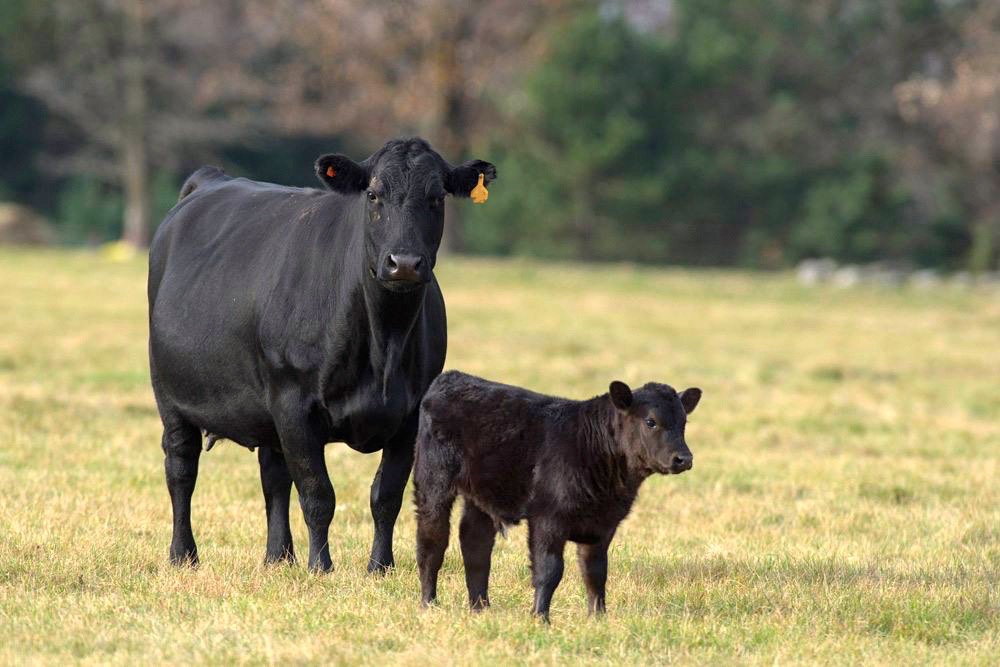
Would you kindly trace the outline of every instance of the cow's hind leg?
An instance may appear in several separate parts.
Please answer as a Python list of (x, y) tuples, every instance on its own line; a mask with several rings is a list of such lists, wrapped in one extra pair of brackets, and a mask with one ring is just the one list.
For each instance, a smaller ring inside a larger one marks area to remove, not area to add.
[(178, 419), (164, 419), (164, 430), (162, 438), (162, 447), (165, 457), (165, 471), (166, 481), (171, 500), (173, 516), (172, 540), (170, 547), (170, 561), (176, 565), (198, 565), (198, 555), (191, 525), (191, 499), (195, 488), (201, 451), (201, 433), (199, 429), (177, 418)]
[(265, 563), (294, 562), (295, 558), (289, 522), (289, 506), (292, 481), (284, 456), (279, 449), (264, 446), (259, 448), (258, 453), (261, 481), (267, 518), (267, 541)]
[(496, 529), (492, 518), (466, 497), (459, 532), (470, 606), (473, 611), (479, 611), (489, 607), (488, 586), (492, 553), (495, 541)]
[(415, 428), (411, 427), (404, 427), (398, 436), (394, 438), (383, 450), (380, 465), (371, 486), (370, 505), (374, 526), (373, 542), (367, 569), (371, 573), (384, 573), (395, 564), (392, 547), (394, 526), (401, 508), (405, 487), (413, 465)]

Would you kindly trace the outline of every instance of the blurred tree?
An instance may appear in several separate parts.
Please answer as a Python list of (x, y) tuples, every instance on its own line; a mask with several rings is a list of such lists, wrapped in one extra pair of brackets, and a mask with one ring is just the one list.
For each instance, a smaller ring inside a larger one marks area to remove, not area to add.
[[(670, 98), (672, 77), (662, 44), (632, 31), (619, 13), (611, 17), (591, 12), (559, 31), (543, 63), (527, 79), (524, 91), (528, 101), (518, 111), (509, 132), (492, 151), (503, 156), (498, 167), (506, 180), (502, 193), (476, 214), (477, 227), (497, 230), (492, 240), (497, 249), (560, 257), (604, 258), (621, 253), (624, 237), (632, 238), (634, 251), (648, 260), (663, 252), (663, 217), (669, 185), (665, 164), (682, 130)], [(483, 242), (483, 234), (473, 231), (475, 240)]]
[(971, 241), (967, 261), (970, 269), (980, 271), (996, 266), (1000, 260), (1000, 4), (984, 2), (965, 19), (960, 32), (962, 45), (946, 68), (939, 68), (935, 75), (922, 75), (895, 86), (895, 92), (901, 114), (905, 120), (931, 133), (939, 153), (920, 156), (921, 162), (932, 160), (937, 168), (950, 161), (958, 164), (961, 175), (960, 194), (971, 219)]
[(720, 0), (675, 0), (665, 18), (636, 25), (632, 3), (606, 3), (555, 34), (548, 58), (525, 80), (525, 99), (495, 143), (505, 152), (502, 171), (524, 177), (510, 201), (500, 192), (495, 205), (475, 212), (477, 224), (473, 237), (477, 250), (694, 263), (780, 266), (804, 256), (829, 253), (844, 261), (938, 256), (932, 246), (946, 243), (934, 228), (943, 216), (921, 211), (902, 174), (899, 145), (906, 145), (891, 86), (917, 69), (953, 36), (935, 0), (890, 0), (884, 3), (844, 3), (837, 0), (749, 0), (737, 3)]
[[(404, 132), (424, 133), (453, 161), (469, 157), (469, 141), (485, 121), (490, 86), (501, 86), (534, 53), (531, 38), (538, 26), (572, 3), (567, 0), (548, 0), (538, 3), (500, 2), (484, 6), (451, 0), (423, 0), (417, 3), (376, 2), (365, 5), (339, 0), (260, 0), (199, 3), (189, 0), (82, 0), (72, 3), (45, 0), (36, 5), (36, 15), (44, 18), (44, 39), (39, 42), (24, 79), (25, 89), (82, 132), (87, 140), (69, 153), (50, 156), (46, 166), (62, 174), (84, 173), (122, 185), (125, 204), (124, 240), (138, 246), (149, 241), (149, 165), (172, 167), (194, 155), (209, 156), (212, 147), (261, 134), (325, 136), (348, 131), (372, 144)], [(453, 246), (459, 247), (461, 222), (452, 210)]]
[(35, 51), (23, 75), (24, 89), (44, 103), (54, 115), (76, 128), (87, 140), (45, 157), (45, 168), (62, 175), (90, 175), (102, 181), (121, 185), (124, 202), (124, 240), (138, 247), (148, 243), (150, 231), (150, 167), (173, 168), (185, 153), (205, 155), (211, 146), (231, 142), (255, 129), (254, 105), (265, 97), (250, 74), (242, 74), (241, 57), (248, 54), (244, 42), (252, 36), (230, 26), (249, 26), (245, 4), (231, 0), (207, 4), (183, 0), (83, 0), (71, 3), (48, 0), (33, 4), (31, 18), (36, 19), (33, 43), (23, 49)]
[[(312, 182), (311, 159), (327, 149), (360, 154), (396, 134), (421, 133), (456, 163), (484, 150), (500, 169), (503, 181), (486, 206), (450, 210), (448, 247), (478, 251), (703, 264), (784, 265), (806, 255), (827, 254), (848, 262), (888, 257), (945, 266), (959, 256), (976, 268), (995, 265), (1000, 244), (997, 207), (997, 3), (990, 0), (744, 0), (559, 0), (464, 3), (453, 0), (353, 3), (346, 0), (78, 0), (7, 0), (0, 10), (0, 106), (0, 136), (7, 158), (0, 167), (0, 191), (56, 207), (70, 218), (66, 234), (85, 240), (121, 228), (108, 217), (126, 210), (125, 236), (135, 244), (148, 239), (150, 199), (166, 203), (182, 172), (204, 161), (222, 160), (236, 172), (298, 185)], [(33, 160), (48, 172), (41, 175), (24, 163)]]
[[(376, 2), (361, 4), (348, 0), (318, 0), (303, 21), (300, 7), (298, 40), (311, 45), (310, 61), (316, 64), (315, 89), (311, 96), (330, 100), (328, 108), (343, 116), (344, 127), (353, 127), (379, 143), (389, 136), (405, 133), (422, 133), (448, 159), (457, 162), (470, 158), (473, 144), (483, 144), (496, 117), (496, 99), (509, 95), (519, 73), (538, 58), (545, 45), (546, 27), (560, 24), (586, 3), (581, 0), (545, 0), (529, 3), (513, 0), (477, 4), (466, 0), (416, 0), (412, 2)], [(458, 252), (464, 248), (462, 209), (449, 205), (445, 247)], [(344, 79), (354, 84), (348, 87), (328, 86), (326, 82)]]
[(36, 206), (40, 203), (36, 187), (40, 178), (34, 162), (44, 140), (45, 108), (35, 100), (22, 94), (17, 87), (17, 67), (22, 61), (19, 54), (20, 36), (19, 32), (28, 9), (28, 0), (10, 0), (0, 4), (0, 155), (4, 156), (0, 163), (0, 200), (14, 199)]

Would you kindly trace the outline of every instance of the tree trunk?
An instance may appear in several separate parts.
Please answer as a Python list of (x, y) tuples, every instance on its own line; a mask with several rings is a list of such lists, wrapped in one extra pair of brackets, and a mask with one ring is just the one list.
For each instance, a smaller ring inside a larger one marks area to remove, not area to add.
[(123, 241), (136, 248), (148, 246), (150, 234), (150, 210), (149, 171), (146, 136), (146, 118), (147, 108), (144, 53), (146, 18), (143, 0), (128, 0), (125, 7), (125, 51), (123, 66), (125, 115), (123, 120), (120, 153), (125, 204)]
[[(448, 23), (448, 29), (441, 31), (443, 35), (434, 53), (435, 76), (441, 96), (433, 134), (441, 139), (439, 149), (448, 161), (459, 164), (468, 157), (469, 112), (466, 97), (466, 84), (458, 54), (460, 41), (469, 39), (467, 34), (471, 28), (471, 11), (475, 11), (475, 5), (470, 5), (471, 9), (463, 9), (448, 14), (442, 20)], [(446, 210), (447, 214), (442, 247), (445, 252), (461, 253), (465, 248), (464, 222), (461, 207), (448, 203)]]

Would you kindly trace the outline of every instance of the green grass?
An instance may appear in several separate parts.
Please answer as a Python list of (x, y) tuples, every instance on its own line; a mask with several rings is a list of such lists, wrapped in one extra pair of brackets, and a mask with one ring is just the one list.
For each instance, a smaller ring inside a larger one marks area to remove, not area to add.
[[(555, 598), (551, 628), (532, 620), (525, 529), (516, 527), (495, 551), (491, 611), (474, 617), (465, 610), (460, 557), (452, 544), (442, 573), (441, 608), (420, 611), (414, 561), (414, 520), (409, 496), (397, 528), (397, 570), (384, 579), (364, 575), (371, 534), (367, 488), (379, 460), (332, 444), (326, 452), (339, 503), (330, 535), (335, 573), (317, 577), (298, 567), (262, 567), (265, 527), (255, 456), (227, 442), (205, 455), (194, 503), (194, 526), (203, 564), (196, 572), (169, 567), (170, 507), (163, 479), (159, 425), (146, 375), (145, 261), (111, 263), (87, 252), (0, 252), (0, 663), (159, 663), (164, 662), (446, 664), (567, 663), (998, 663), (1000, 649), (1000, 293), (983, 291), (801, 288), (787, 276), (443, 259), (439, 272), (449, 309), (449, 366), (542, 391), (583, 398), (602, 392), (610, 379), (702, 386), (705, 395), (687, 430), (697, 466), (684, 476), (651, 478), (612, 546), (607, 618), (587, 618), (582, 585), (569, 549), (567, 574)], [(292, 530), (301, 554), (307, 540), (297, 509)]]

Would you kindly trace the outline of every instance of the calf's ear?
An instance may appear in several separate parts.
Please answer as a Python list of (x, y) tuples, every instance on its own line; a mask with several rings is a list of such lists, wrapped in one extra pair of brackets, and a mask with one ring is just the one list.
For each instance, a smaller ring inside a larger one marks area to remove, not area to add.
[(684, 390), (680, 395), (680, 399), (686, 413), (689, 414), (694, 411), (700, 400), (702, 393), (700, 388), (693, 387)]
[(365, 167), (355, 162), (348, 157), (340, 154), (329, 154), (318, 157), (315, 163), (315, 171), (318, 178), (331, 190), (345, 194), (355, 194), (365, 190), (368, 183), (368, 172)]
[(628, 385), (620, 381), (612, 381), (609, 387), (609, 394), (611, 402), (617, 409), (625, 411), (629, 409), (633, 402), (633, 396), (631, 390)]
[(446, 179), (445, 188), (452, 195), (458, 197), (469, 197), (471, 192), (477, 186), (480, 173), (484, 178), (484, 186), (488, 186), (491, 182), (497, 178), (497, 170), (493, 164), (480, 160), (471, 160), (451, 169)]

